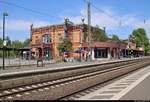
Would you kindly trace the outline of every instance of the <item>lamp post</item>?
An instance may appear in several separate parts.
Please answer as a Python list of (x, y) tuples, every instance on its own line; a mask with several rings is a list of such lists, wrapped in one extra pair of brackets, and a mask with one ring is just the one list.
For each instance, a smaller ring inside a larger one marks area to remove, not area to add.
[[(91, 29), (91, 4), (90, 0), (88, 0), (87, 4), (87, 8), (88, 22), (88, 41), (89, 49), (88, 47), (89, 53), (88, 51), (89, 54), (88, 54), (88, 58), (91, 62), (92, 60), (92, 42)], [(90, 54), (90, 56), (89, 55)]]
[(32, 58), (32, 36), (33, 24), (31, 24), (30, 27), (30, 61)]
[(3, 70), (5, 70), (5, 56), (4, 53), (5, 55), (5, 51), (4, 47), (6, 46), (5, 35), (5, 17), (9, 15), (5, 12), (4, 14), (3, 12)]
[(83, 51), (82, 53), (83, 47), (83, 42), (84, 30), (84, 20), (86, 19), (82, 18), (81, 19), (82, 23), (81, 28), (81, 32), (80, 45), (80, 60), (82, 63), (82, 58), (83, 60), (82, 55)]

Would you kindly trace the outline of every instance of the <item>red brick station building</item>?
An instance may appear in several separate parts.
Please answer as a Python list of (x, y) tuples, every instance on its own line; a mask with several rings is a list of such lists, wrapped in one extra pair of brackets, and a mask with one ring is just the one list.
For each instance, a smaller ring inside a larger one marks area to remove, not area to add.
[[(60, 38), (63, 37), (68, 37), (70, 38), (73, 45), (72, 47), (74, 52), (82, 48), (83, 52), (89, 50), (87, 50), (89, 47), (87, 42), (83, 42), (83, 33), (85, 32), (84, 27), (85, 24), (82, 24), (76, 25), (72, 23), (67, 19), (68, 22), (63, 24), (46, 26), (44, 27), (34, 28), (33, 24), (31, 27), (32, 45), (32, 55), (39, 59), (39, 57), (44, 58), (49, 57), (49, 59), (56, 59), (61, 57), (61, 56), (57, 48), (57, 47), (60, 42)], [(136, 47), (136, 45), (134, 39), (135, 38), (130, 37), (129, 40), (124, 41), (124, 43), (122, 43), (114, 42), (110, 40), (106, 42), (93, 42), (91, 45), (92, 53), (92, 60), (98, 60), (103, 58), (108, 59), (115, 59), (119, 58), (128, 57), (132, 55), (134, 57), (139, 57), (144, 55), (144, 48), (142, 47), (140, 48)], [(77, 54), (72, 53), (70, 57), (76, 57)], [(79, 56), (81, 53), (79, 54), (78, 52)]]

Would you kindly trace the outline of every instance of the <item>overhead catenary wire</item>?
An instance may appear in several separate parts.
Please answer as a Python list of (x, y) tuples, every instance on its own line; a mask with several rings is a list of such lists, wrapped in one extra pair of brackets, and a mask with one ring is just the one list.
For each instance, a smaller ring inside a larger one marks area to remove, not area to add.
[[(91, 6), (96, 9), (100, 12), (109, 16), (111, 17), (113, 16), (109, 14), (103, 10), (94, 5), (92, 2), (90, 2)], [(86, 0), (82, 0), (86, 3), (88, 3), (88, 1)]]
[[(116, 21), (116, 18), (112, 15), (111, 15), (105, 11), (101, 9), (96, 6), (91, 2), (90, 1), (91, 7), (92, 7), (96, 9), (97, 11), (106, 15), (109, 17), (114, 18)], [(118, 22), (119, 26), (122, 26), (122, 21), (120, 19)], [(89, 1), (86, 0), (82, 0), (86, 3)]]
[(122, 21), (120, 20), (117, 21), (115, 17), (109, 14), (103, 10), (99, 8), (93, 4), (90, 5), (93, 6), (96, 10), (97, 8), (97, 11), (101, 12), (110, 17), (114, 19), (118, 22), (119, 26), (123, 25), (122, 24)]
[(25, 7), (12, 3), (0, 0), (0, 4), (1, 3), (11, 6), (23, 9), (27, 11), (35, 13), (43, 16), (47, 16), (52, 17), (58, 19), (62, 19), (62, 17), (57, 16), (43, 12), (39, 11), (29, 8)]
[[(39, 11), (29, 8), (25, 7), (12, 3), (0, 0), (0, 4), (1, 3), (11, 6), (23, 9), (27, 11), (35, 13), (43, 16), (47, 16), (52, 17), (56, 19), (62, 19), (62, 17), (57, 16), (43, 12)], [(92, 7), (96, 9), (98, 11), (112, 18), (116, 18), (115, 17), (109, 14), (103, 10), (94, 5), (92, 2), (90, 2), (91, 6)], [(122, 24), (121, 20), (119, 21), (117, 22), (119, 22), (119, 26), (123, 25)], [(89, 1), (86, 0), (82, 0), (87, 3)], [(85, 16), (85, 18), (86, 18), (86, 17)]]

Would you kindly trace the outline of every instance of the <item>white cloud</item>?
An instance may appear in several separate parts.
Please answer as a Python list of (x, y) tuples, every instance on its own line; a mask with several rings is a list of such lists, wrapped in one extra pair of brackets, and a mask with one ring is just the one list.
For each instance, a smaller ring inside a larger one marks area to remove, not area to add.
[[(114, 12), (109, 8), (102, 8), (103, 11), (107, 13), (103, 14), (105, 13), (101, 13), (98, 11), (94, 10), (90, 11), (92, 12), (92, 22), (91, 20), (93, 26), (98, 25), (100, 27), (106, 27), (111, 30), (115, 30), (120, 29), (120, 27), (124, 28), (125, 27), (131, 28), (132, 30), (138, 28), (145, 28), (147, 32), (149, 37), (150, 37), (150, 20), (146, 20), (146, 22), (144, 25), (144, 19), (138, 19), (138, 17), (132, 14), (128, 14), (122, 15), (122, 16)], [(72, 21), (76, 24), (81, 23), (81, 17), (86, 17), (87, 14), (85, 13), (87, 13), (85, 9), (81, 10), (80, 14), (82, 15), (80, 16), (69, 17), (71, 20)], [(86, 24), (87, 22), (87, 17), (86, 19)], [(132, 32), (132, 31), (128, 33), (128, 34)]]
[[(78, 16), (65, 16), (68, 17), (70, 20), (71, 21), (76, 24), (80, 24), (81, 22), (81, 18), (87, 18), (86, 17), (86, 11), (87, 10), (83, 9), (80, 11), (80, 15)], [(86, 19), (85, 20), (85, 22), (87, 22)]]
[[(107, 13), (108, 14), (100, 13), (99, 11), (95, 10), (92, 9), (91, 14), (92, 12), (92, 25), (98, 25), (100, 27), (107, 27), (107, 29), (116, 31), (121, 29), (124, 30), (123, 28), (125, 27), (133, 29), (141, 27), (141, 28), (145, 28), (147, 32), (149, 37), (150, 37), (150, 20), (146, 20), (146, 22), (144, 25), (144, 20), (138, 19), (135, 15), (131, 14), (126, 14), (121, 16), (113, 11), (112, 9), (108, 8), (104, 7), (106, 8), (102, 8), (103, 11)], [(51, 25), (51, 23), (47, 21), (37, 20), (23, 20), (7, 19), (6, 24), (7, 29), (13, 31), (28, 31), (30, 30), (30, 26), (33, 22), (34, 26), (34, 27), (38, 27), (42, 26)], [(85, 19), (85, 23), (87, 23), (87, 13), (86, 9), (82, 9), (80, 12), (80, 15), (76, 16), (67, 16), (70, 20), (76, 24), (80, 24), (81, 22), (81, 18), (84, 17)], [(0, 32), (2, 32), (2, 20), (0, 20)], [(64, 22), (65, 21), (61, 20), (60, 23)], [(121, 25), (122, 28), (120, 28), (120, 23)], [(128, 34), (132, 32), (133, 31), (129, 32), (128, 33)], [(63, 19), (64, 17), (61, 18)]]
[(150, 20), (146, 20), (144, 24), (144, 21), (140, 21), (135, 24), (136, 29), (137, 28), (142, 27), (146, 29), (149, 29), (150, 31)]
[[(33, 21), (23, 20), (19, 20), (9, 19), (11, 20), (7, 20), (6, 23), (7, 30), (14, 31), (23, 31), (31, 29), (30, 28), (30, 26), (33, 22), (34, 26), (34, 27), (38, 27), (43, 26), (51, 24), (50, 23), (46, 21), (35, 20)], [(1, 20), (1, 24), (2, 26), (2, 22)]]
[[(106, 26), (111, 28), (109, 29), (113, 28), (113, 29), (119, 25), (119, 22), (114, 18), (118, 18), (117, 17), (113, 18), (111, 16), (107, 16), (110, 15), (113, 15), (113, 12), (110, 11), (112, 10), (106, 9), (103, 11), (107, 12), (107, 13), (109, 15), (105, 15), (107, 14), (96, 12), (98, 11), (92, 11), (91, 21), (92, 25), (95, 25), (93, 26), (98, 25), (101, 27), (102, 27)], [(84, 17), (85, 19), (85, 23), (87, 23), (87, 18), (86, 14), (87, 16), (87, 11), (84, 9), (80, 11), (81, 16), (80, 14), (80, 16), (75, 16), (71, 17), (73, 16), (68, 16), (72, 22), (75, 22), (73, 23), (77, 24), (81, 23), (81, 18)]]

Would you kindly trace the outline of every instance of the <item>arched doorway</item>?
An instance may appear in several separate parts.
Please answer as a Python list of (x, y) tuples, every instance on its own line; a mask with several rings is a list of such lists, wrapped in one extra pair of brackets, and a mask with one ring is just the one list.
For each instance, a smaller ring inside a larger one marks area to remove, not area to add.
[(49, 60), (52, 59), (52, 50), (49, 48), (44, 48), (44, 56), (45, 60)]
[(42, 58), (42, 48), (36, 48), (36, 57), (38, 58)]

